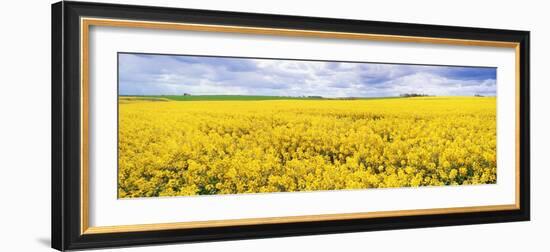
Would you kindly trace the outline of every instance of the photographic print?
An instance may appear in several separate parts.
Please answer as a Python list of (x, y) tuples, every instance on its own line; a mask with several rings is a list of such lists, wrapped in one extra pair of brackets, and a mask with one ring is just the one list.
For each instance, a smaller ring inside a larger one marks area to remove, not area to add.
[(519, 221), (530, 221), (530, 31), (281, 15), (79, 2), (59, 2), (52, 5), (52, 98), (51, 207), (52, 247), (61, 251), (106, 247), (244, 239)]
[(131, 53), (119, 53), (118, 194), (119, 198), (285, 192), (430, 186), (452, 186), (496, 183), (496, 67), (447, 66), (289, 59), (279, 59)]

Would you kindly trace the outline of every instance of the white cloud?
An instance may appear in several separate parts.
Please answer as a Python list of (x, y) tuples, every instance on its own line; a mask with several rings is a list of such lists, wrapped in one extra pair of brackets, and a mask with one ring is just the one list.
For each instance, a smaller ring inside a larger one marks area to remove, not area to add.
[(123, 54), (119, 54), (120, 93), (124, 95), (138, 94), (145, 95), (176, 94), (188, 93), (197, 94), (243, 94), (289, 96), (319, 95), (327, 97), (351, 97), (395, 96), (405, 93), (424, 93), (432, 95), (470, 95), (477, 94), (496, 95), (496, 69), (489, 68), (404, 65), (399, 64), (349, 63), (291, 60), (253, 59), (237, 58)]

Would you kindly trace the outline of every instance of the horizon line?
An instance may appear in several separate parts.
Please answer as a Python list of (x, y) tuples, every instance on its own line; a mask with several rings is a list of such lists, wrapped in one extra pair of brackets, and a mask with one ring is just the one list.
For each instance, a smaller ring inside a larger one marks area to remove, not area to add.
[(471, 94), (473, 95), (435, 95), (416, 93), (407, 93), (393, 96), (336, 96), (332, 97), (316, 95), (289, 96), (277, 95), (266, 95), (244, 94), (199, 94), (195, 95), (191, 94), (187, 95), (183, 94), (118, 94), (118, 96), (192, 96), (196, 96), (194, 97), (201, 96), (247, 96), (270, 97), (279, 97), (302, 98), (377, 98), (400, 97), (406, 98), (409, 97), (446, 97), (450, 96), (463, 97), (468, 97), (472, 96), (477, 97), (481, 96), (484, 97), (495, 97), (498, 95)]

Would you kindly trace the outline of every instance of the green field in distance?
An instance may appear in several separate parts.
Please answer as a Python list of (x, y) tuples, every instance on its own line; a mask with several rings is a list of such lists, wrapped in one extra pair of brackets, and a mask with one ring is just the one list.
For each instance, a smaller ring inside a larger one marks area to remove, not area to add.
[(318, 96), (306, 96), (302, 97), (284, 96), (268, 96), (246, 95), (172, 95), (150, 96), (126, 95), (120, 95), (119, 99), (123, 100), (132, 101), (197, 101), (241, 101), (276, 100), (355, 100), (376, 99), (380, 99), (401, 98), (403, 97), (354, 97), (332, 98), (326, 98)]

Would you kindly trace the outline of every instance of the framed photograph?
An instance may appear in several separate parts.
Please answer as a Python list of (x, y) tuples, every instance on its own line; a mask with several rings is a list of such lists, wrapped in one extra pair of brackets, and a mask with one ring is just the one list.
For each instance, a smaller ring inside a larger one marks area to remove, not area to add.
[(291, 16), (64, 1), (52, 5), (52, 247), (61, 250), (162, 243), (241, 239), (503, 222), (529, 220), (529, 31), (504, 30)]

